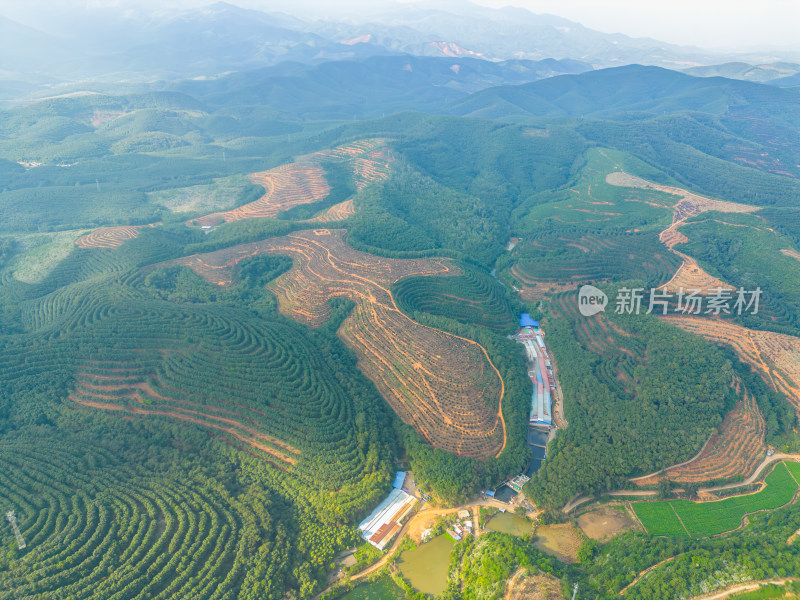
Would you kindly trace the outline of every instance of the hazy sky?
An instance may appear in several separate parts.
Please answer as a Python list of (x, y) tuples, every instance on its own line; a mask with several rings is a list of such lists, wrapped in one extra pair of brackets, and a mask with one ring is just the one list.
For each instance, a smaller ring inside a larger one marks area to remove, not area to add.
[[(740, 50), (791, 48), (800, 51), (800, 0), (474, 0), (479, 4), (496, 7), (513, 5), (527, 8), (533, 12), (554, 14), (577, 21), (588, 27), (606, 32), (651, 37), (669, 42), (707, 47)], [(118, 6), (131, 6), (141, 9), (159, 9), (201, 6), (211, 3), (215, 0), (0, 0), (0, 14), (32, 24), (39, 16), (56, 13), (58, 8)], [(265, 10), (275, 10), (325, 16), (342, 9), (363, 14), (384, 4), (387, 0), (227, 0), (240, 6)]]
[(480, 4), (497, 7), (511, 4), (524, 7), (534, 12), (556, 14), (579, 22), (588, 27), (607, 32), (654, 38), (673, 43), (746, 50), (758, 46), (770, 47), (785, 46), (800, 49), (800, 0), (496, 0), (479, 0)]

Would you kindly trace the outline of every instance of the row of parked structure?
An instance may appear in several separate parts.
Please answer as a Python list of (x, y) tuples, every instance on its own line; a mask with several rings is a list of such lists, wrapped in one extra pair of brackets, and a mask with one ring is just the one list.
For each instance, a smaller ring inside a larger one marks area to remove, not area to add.
[(538, 322), (532, 319), (528, 313), (520, 315), (520, 329), (517, 334), (512, 337), (525, 346), (528, 368), (528, 373), (533, 385), (533, 390), (529, 422), (530, 426), (548, 432), (553, 423), (552, 412), (552, 394), (555, 389), (555, 381), (551, 363), (544, 340), (544, 334)]

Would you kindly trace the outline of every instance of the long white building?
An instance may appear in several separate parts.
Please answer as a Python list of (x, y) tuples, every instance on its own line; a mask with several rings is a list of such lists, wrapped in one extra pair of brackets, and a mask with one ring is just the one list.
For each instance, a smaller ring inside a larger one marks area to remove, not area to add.
[(399, 489), (393, 489), (384, 501), (379, 504), (366, 519), (359, 524), (362, 537), (378, 549), (383, 550), (391, 541), (402, 527), (403, 523), (412, 512), (417, 502), (415, 497)]
[(529, 424), (533, 426), (548, 427), (552, 425), (551, 389), (553, 385), (550, 372), (547, 368), (549, 361), (545, 344), (541, 334), (535, 332), (529, 327), (525, 327), (514, 337), (525, 346), (528, 365), (528, 373), (533, 386)]

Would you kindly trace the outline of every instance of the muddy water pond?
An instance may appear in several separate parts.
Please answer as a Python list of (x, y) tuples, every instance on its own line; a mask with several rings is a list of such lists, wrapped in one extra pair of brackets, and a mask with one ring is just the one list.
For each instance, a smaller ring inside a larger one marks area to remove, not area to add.
[(525, 518), (509, 512), (495, 514), (486, 525), (487, 530), (514, 535), (520, 537), (524, 537), (530, 535), (532, 531), (532, 523)]
[(447, 584), (447, 578), (451, 552), (455, 542), (449, 535), (445, 534), (431, 540), (411, 550), (407, 550), (403, 552), (398, 563), (399, 568), (404, 578), (418, 591), (431, 595), (438, 595), (445, 591)]

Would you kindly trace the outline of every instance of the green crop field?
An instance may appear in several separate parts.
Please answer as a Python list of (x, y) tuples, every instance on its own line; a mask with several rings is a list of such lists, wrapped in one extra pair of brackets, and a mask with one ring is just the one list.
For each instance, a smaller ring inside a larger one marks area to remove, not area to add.
[(689, 535), (672, 506), (671, 502), (634, 502), (632, 505), (637, 516), (645, 527), (648, 533), (655, 536), (688, 537)]
[(800, 474), (800, 464), (780, 462), (765, 479), (766, 487), (757, 493), (727, 498), (723, 500), (711, 502), (695, 502), (684, 500), (674, 500), (659, 502), (636, 502), (632, 505), (637, 516), (650, 534), (680, 537), (706, 537), (731, 531), (739, 527), (744, 516), (758, 511), (775, 509), (790, 503), (799, 486), (795, 478)]

